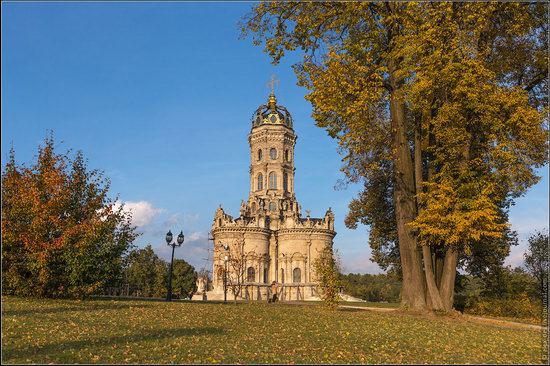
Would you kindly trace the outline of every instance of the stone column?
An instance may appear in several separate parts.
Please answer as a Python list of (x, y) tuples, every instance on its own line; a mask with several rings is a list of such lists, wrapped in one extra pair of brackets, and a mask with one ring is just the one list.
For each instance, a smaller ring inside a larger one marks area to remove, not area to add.
[(278, 273), (277, 273), (279, 265), (278, 264), (278, 246), (276, 240), (272, 237), (270, 240), (270, 260), (271, 264), (270, 267), (271, 276), (270, 276), (272, 281), (278, 281)]
[(308, 238), (307, 243), (307, 275), (306, 282), (311, 282), (311, 248), (312, 242), (310, 238)]

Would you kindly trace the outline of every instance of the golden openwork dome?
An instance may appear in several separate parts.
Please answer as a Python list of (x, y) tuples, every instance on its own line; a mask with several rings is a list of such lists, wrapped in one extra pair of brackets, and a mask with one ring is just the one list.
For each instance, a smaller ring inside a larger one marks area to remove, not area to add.
[(273, 92), (272, 92), (269, 97), (268, 103), (260, 106), (254, 113), (252, 117), (252, 128), (264, 125), (284, 125), (290, 128), (294, 127), (293, 126), (292, 117), (286, 108), (282, 106), (277, 104), (276, 98)]

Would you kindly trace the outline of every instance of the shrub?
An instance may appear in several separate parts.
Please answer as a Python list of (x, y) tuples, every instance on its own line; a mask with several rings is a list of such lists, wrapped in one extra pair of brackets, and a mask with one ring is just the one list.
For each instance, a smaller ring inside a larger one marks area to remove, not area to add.
[(540, 301), (532, 300), (526, 293), (522, 293), (513, 298), (505, 299), (470, 297), (465, 300), (465, 313), (477, 315), (484, 315), (502, 317), (508, 317), (526, 319), (540, 319), (542, 315), (542, 305)]
[(320, 296), (326, 306), (330, 309), (336, 309), (340, 300), (339, 293), (339, 289), (341, 285), (339, 270), (340, 268), (338, 259), (336, 260), (331, 247), (327, 246), (320, 254), (320, 256), (314, 261), (313, 265), (315, 269), (320, 289)]

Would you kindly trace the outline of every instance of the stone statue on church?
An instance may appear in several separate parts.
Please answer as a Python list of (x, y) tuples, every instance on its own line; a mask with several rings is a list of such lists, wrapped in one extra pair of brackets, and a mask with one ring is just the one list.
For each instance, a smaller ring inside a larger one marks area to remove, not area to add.
[(240, 215), (242, 217), (248, 216), (247, 215), (247, 207), (244, 201), (245, 200), (241, 200)]

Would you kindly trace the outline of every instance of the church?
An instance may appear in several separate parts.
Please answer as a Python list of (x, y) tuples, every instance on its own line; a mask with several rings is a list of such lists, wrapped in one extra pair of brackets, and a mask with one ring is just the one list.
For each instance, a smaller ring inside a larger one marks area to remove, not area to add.
[[(211, 230), (214, 245), (213, 268), (212, 275), (213, 295), (224, 294), (224, 278), (229, 285), (238, 282), (242, 289), (238, 297), (253, 300), (266, 300), (270, 293), (269, 288), (274, 280), (278, 285), (278, 299), (283, 300), (307, 300), (318, 295), (314, 263), (323, 249), (328, 246), (332, 248), (334, 235), (334, 215), (329, 207), (323, 218), (311, 218), (309, 212), (303, 218), (300, 205), (296, 198), (294, 187), (295, 180), (294, 149), (297, 139), (293, 126), (292, 116), (284, 106), (278, 105), (272, 86), (272, 90), (267, 104), (261, 106), (253, 113), (248, 141), (250, 148), (250, 190), (247, 202), (242, 201), (238, 218), (234, 217), (225, 212), (221, 206), (216, 211)], [(228, 297), (233, 293), (228, 289)]]

